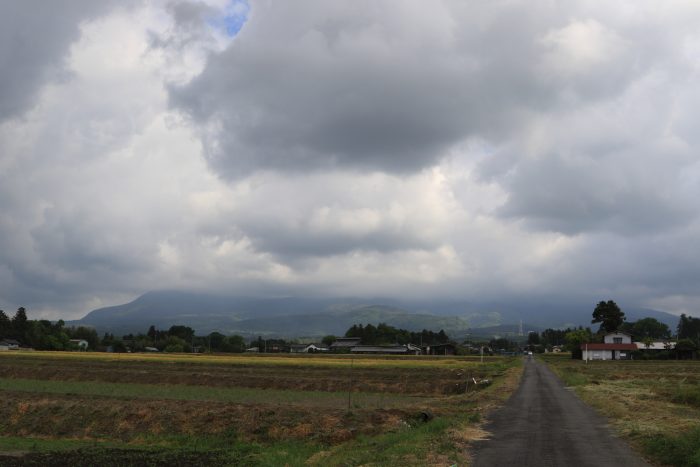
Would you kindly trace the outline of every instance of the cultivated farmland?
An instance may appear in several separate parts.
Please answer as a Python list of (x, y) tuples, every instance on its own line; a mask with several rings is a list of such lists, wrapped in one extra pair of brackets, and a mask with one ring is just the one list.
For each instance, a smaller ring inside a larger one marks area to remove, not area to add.
[[(155, 465), (439, 465), (464, 464), (466, 443), (479, 435), (478, 423), (484, 413), (503, 401), (516, 386), (520, 369), (517, 360), (490, 358), (484, 363), (464, 357), (299, 356), (274, 355), (234, 356), (105, 354), (36, 352), (24, 353), (0, 353), (0, 460), (2, 465), (63, 464), (78, 465), (122, 465), (132, 463)], [(488, 379), (490, 384), (473, 384)]]
[(601, 413), (609, 417), (615, 429), (642, 453), (660, 465), (689, 466), (700, 466), (700, 361), (641, 361), (594, 361), (586, 362), (555, 356), (544, 359), (567, 385), (573, 387), (583, 400), (595, 407)]

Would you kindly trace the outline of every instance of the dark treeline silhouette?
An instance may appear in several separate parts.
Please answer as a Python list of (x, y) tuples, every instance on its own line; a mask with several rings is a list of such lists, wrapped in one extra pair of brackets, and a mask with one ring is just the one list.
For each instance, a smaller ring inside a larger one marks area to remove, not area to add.
[(20, 307), (11, 319), (4, 311), (0, 309), (0, 340), (7, 339), (17, 340), (23, 347), (29, 347), (39, 350), (76, 350), (79, 346), (70, 340), (87, 340), (89, 347), (96, 348), (99, 341), (97, 334), (94, 329), (85, 327), (66, 327), (63, 320), (52, 322), (48, 320), (28, 320), (25, 307)]
[(417, 345), (431, 345), (442, 344), (450, 342), (449, 336), (442, 329), (438, 333), (424, 329), (420, 332), (414, 332), (393, 327), (384, 323), (380, 323), (376, 326), (371, 324), (363, 325), (354, 325), (346, 331), (345, 337), (357, 337), (361, 339), (361, 344), (366, 345), (385, 345), (396, 344), (403, 345), (411, 343)]

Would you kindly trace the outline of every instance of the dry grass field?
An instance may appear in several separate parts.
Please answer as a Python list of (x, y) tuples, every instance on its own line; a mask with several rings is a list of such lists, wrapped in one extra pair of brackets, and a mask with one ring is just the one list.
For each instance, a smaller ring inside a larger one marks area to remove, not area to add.
[[(480, 434), (478, 426), (484, 412), (503, 402), (517, 385), (520, 369), (519, 360), (490, 358), (483, 364), (474, 359), (459, 357), (430, 357), (239, 355), (232, 356), (115, 354), (28, 352), (0, 353), (0, 464), (5, 465), (310, 465), (465, 465), (467, 443)], [(472, 378), (489, 380), (493, 383), (474, 386)]]
[(595, 361), (585, 362), (563, 357), (553, 356), (543, 358), (566, 384), (574, 388), (583, 399), (609, 418), (614, 428), (644, 455), (659, 465), (690, 466), (700, 466), (700, 361)]

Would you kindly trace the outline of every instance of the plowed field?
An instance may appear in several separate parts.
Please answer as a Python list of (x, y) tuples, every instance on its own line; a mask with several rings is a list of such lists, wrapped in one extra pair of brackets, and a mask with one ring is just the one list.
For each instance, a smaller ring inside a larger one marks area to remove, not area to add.
[[(46, 462), (47, 455), (56, 464), (69, 457), (71, 465), (140, 465), (138, 459), (150, 458), (149, 465), (172, 464), (171, 453), (179, 452), (189, 465), (197, 465), (197, 452), (207, 452), (200, 459), (204, 464), (215, 455), (217, 464), (244, 465), (307, 465), (331, 463), (388, 465), (399, 459), (405, 466), (457, 461), (463, 458), (465, 444), (483, 412), (507, 396), (517, 377), (516, 362), (496, 359), (483, 363), (456, 357), (436, 358), (414, 357), (401, 358), (325, 356), (309, 357), (126, 355), (9, 352), (0, 354), (0, 448), (0, 464)], [(83, 464), (74, 463), (76, 450), (82, 453)], [(391, 448), (378, 447), (390, 441)]]

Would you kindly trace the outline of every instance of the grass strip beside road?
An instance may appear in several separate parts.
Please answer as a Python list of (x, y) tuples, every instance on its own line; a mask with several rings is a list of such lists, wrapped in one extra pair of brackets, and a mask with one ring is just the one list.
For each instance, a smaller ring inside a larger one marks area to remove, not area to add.
[[(82, 381), (61, 381), (0, 378), (0, 391), (10, 391), (69, 395), (81, 395), (131, 399), (161, 399), (227, 402), (241, 404), (257, 404), (300, 405), (313, 407), (340, 408), (348, 407), (348, 392), (303, 391), (245, 388), (226, 388), (179, 385), (162, 385), (127, 383), (113, 383)], [(402, 395), (353, 392), (351, 396), (352, 406), (358, 408), (395, 408), (404, 407), (426, 399), (424, 398)]]
[(655, 463), (667, 466), (700, 466), (700, 375), (700, 361), (686, 361), (639, 360), (631, 361), (584, 361), (548, 356), (542, 358), (567, 386), (572, 387), (581, 398), (609, 419), (618, 433), (628, 440), (639, 451)]

